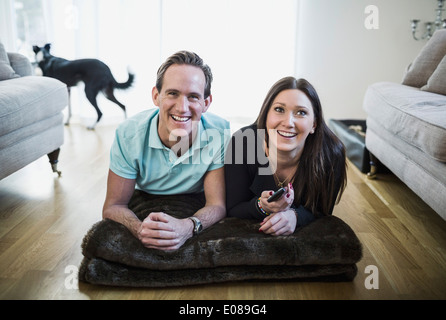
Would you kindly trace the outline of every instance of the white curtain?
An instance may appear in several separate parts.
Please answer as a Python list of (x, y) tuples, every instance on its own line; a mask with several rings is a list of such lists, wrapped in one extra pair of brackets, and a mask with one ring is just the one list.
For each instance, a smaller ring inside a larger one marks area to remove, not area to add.
[[(127, 80), (127, 68), (131, 69), (136, 76), (133, 88), (127, 91), (116, 90), (116, 97), (127, 107), (129, 116), (153, 106), (151, 99), (151, 90), (155, 82), (156, 72), (159, 66), (170, 54), (183, 49), (195, 51), (209, 64), (214, 74), (213, 91), (213, 103), (209, 111), (227, 118), (234, 123), (233, 128), (252, 122), (256, 117), (268, 89), (278, 78), (295, 74), (297, 33), (298, 0), (42, 0), (47, 30), (47, 42), (52, 42), (52, 54), (69, 59), (86, 58), (97, 58), (105, 62), (111, 69), (116, 79), (121, 82)], [(72, 95), (73, 115), (83, 121), (92, 122), (96, 116), (94, 109), (88, 103), (83, 92), (83, 86), (79, 85)], [(98, 103), (104, 114), (102, 123), (122, 121), (123, 115), (121, 110), (103, 97), (98, 97)]]

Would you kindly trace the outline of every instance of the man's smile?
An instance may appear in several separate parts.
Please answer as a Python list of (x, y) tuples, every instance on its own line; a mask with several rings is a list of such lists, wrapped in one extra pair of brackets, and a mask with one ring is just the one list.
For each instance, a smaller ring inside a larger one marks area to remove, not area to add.
[(182, 116), (172, 115), (171, 114), (172, 119), (178, 122), (186, 122), (192, 118), (190, 117)]

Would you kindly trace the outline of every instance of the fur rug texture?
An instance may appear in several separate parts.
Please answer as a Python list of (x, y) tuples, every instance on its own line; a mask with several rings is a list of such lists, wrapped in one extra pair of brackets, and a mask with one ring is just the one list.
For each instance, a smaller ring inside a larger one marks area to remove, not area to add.
[[(257, 280), (350, 281), (357, 275), (356, 263), (362, 258), (362, 246), (352, 229), (338, 217), (329, 216), (317, 220), (306, 227), (298, 229), (291, 236), (274, 237), (259, 233), (259, 221), (231, 218), (226, 218), (204, 231), (198, 236), (190, 238), (180, 249), (173, 251), (163, 251), (145, 248), (123, 225), (107, 219), (94, 224), (83, 239), (82, 250), (84, 257), (79, 270), (79, 280), (94, 284), (135, 287), (169, 287), (233, 281)], [(155, 196), (136, 190), (129, 206), (141, 220), (151, 212), (162, 211), (179, 218), (193, 215), (205, 203), (202, 195)]]

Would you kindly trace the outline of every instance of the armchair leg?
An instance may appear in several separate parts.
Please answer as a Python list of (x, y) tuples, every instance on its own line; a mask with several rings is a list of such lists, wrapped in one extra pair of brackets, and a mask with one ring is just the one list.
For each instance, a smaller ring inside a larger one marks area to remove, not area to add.
[(48, 154), (49, 161), (51, 165), (52, 169), (52, 171), (58, 174), (58, 177), (61, 177), (61, 171), (58, 171), (57, 168), (58, 159), (60, 151), (60, 148), (59, 148)]
[(66, 126), (68, 126), (72, 115), (71, 106), (71, 87), (67, 87), (68, 95), (68, 115), (67, 119), (65, 123)]

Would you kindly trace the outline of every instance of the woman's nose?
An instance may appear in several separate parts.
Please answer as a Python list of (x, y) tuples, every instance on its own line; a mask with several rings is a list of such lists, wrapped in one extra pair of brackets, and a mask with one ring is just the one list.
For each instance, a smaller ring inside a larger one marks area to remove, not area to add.
[(286, 121), (286, 125), (288, 125), (290, 127), (294, 126), (294, 117), (293, 113), (289, 112), (290, 113), (287, 113)]

